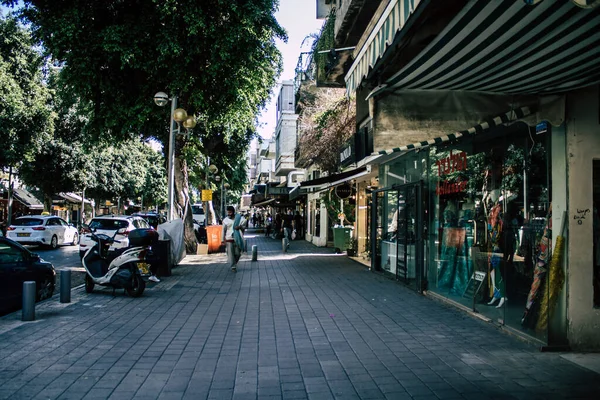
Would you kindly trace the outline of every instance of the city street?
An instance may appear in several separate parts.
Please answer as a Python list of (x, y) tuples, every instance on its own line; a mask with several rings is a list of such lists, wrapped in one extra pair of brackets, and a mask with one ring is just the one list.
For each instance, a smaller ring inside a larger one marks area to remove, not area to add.
[(292, 241), (289, 252), (284, 254), (278, 241), (248, 234), (248, 246), (259, 245), (259, 262), (252, 262), (249, 254), (244, 254), (235, 274), (226, 267), (224, 254), (189, 256), (159, 284), (149, 284), (142, 298), (133, 298), (101, 288), (88, 295), (81, 289), (73, 291), (71, 304), (60, 304), (56, 297), (37, 306), (35, 322), (20, 322), (20, 312), (0, 318), (0, 399), (393, 399), (503, 399), (596, 398), (600, 390), (599, 374), (565, 359), (570, 354), (540, 353), (537, 348), (455, 309), (418, 294), (397, 283), (370, 272), (368, 268), (326, 248), (318, 248), (304, 241)]

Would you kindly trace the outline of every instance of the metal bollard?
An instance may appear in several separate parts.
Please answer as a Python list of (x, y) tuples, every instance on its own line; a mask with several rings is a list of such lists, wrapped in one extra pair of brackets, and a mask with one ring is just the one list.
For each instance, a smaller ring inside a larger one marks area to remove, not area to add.
[(22, 307), (22, 321), (35, 321), (35, 311), (36, 289), (36, 281), (23, 281)]
[(257, 252), (258, 248), (257, 245), (253, 245), (252, 248), (252, 261), (257, 261)]
[(289, 243), (288, 239), (287, 238), (283, 238), (282, 241), (282, 249), (284, 253), (287, 252), (288, 247)]
[(60, 270), (60, 303), (70, 303), (71, 299), (71, 270)]

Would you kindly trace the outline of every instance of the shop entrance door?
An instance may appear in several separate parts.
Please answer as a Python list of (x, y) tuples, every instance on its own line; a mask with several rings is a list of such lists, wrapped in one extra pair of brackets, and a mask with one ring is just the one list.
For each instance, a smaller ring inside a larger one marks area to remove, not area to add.
[(374, 269), (380, 271), (412, 286), (419, 292), (422, 288), (424, 257), (423, 225), (424, 221), (422, 201), (423, 197), (422, 192), (423, 184), (418, 182), (379, 190), (374, 192), (373, 201), (372, 220), (375, 224), (371, 232), (373, 241), (372, 246), (374, 257), (372, 261)]
[(397, 279), (414, 286), (416, 290), (420, 291), (422, 278), (423, 264), (424, 259), (423, 254), (423, 240), (422, 183), (416, 183), (403, 185), (397, 188), (398, 196), (397, 244), (397, 262), (396, 269)]

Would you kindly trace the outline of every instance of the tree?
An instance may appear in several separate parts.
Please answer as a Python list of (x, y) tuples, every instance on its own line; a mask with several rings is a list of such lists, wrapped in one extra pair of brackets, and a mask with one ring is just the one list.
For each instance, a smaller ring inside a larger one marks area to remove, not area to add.
[[(155, 92), (162, 90), (179, 95), (180, 105), (193, 115), (203, 116), (217, 126), (228, 126), (233, 134), (242, 133), (253, 127), (259, 109), (264, 106), (281, 71), (281, 55), (275, 45), (275, 38), (287, 39), (284, 31), (273, 16), (278, 0), (250, 0), (242, 1), (220, 0), (154, 0), (150, 1), (94, 0), (23, 0), (22, 16), (30, 22), (36, 37), (56, 61), (63, 63), (64, 89), (76, 94), (82, 102), (91, 104), (93, 110), (89, 124), (94, 135), (121, 139), (131, 137), (133, 132), (140, 132), (146, 137), (155, 137), (165, 144), (168, 133), (168, 110), (157, 110), (151, 100)], [(188, 199), (187, 164), (181, 156), (186, 141), (178, 137), (176, 148), (176, 197), (181, 211)], [(194, 135), (207, 135), (209, 130), (197, 129)], [(186, 229), (186, 238), (194, 237), (192, 229)], [(3, 4), (14, 5), (15, 0), (1, 0)], [(189, 251), (195, 246), (192, 240), (187, 241)]]
[(346, 97), (343, 89), (317, 89), (314, 82), (301, 88), (299, 106), (300, 111), (299, 124), (299, 136), (298, 145), (299, 151), (298, 164), (307, 166), (313, 163), (324, 171), (331, 173), (338, 172), (340, 166), (339, 153), (342, 145), (352, 138), (355, 132), (356, 116), (353, 100)]
[(50, 92), (43, 82), (42, 67), (45, 61), (38, 52), (34, 50), (33, 43), (30, 33), (18, 24), (17, 20), (12, 17), (0, 17), (0, 83), (0, 140), (3, 144), (0, 148), (0, 167), (18, 166), (23, 160), (29, 160), (36, 151), (50, 136), (53, 130), (54, 116), (48, 106), (50, 98)]
[(69, 192), (83, 189), (88, 186), (93, 185), (94, 177), (93, 171), (95, 164), (85, 152), (79, 143), (65, 143), (60, 140), (52, 140), (42, 147), (33, 160), (22, 165), (20, 169), (20, 178), (26, 183), (40, 189), (43, 194), (45, 211), (50, 211), (52, 204), (52, 195), (59, 192)]

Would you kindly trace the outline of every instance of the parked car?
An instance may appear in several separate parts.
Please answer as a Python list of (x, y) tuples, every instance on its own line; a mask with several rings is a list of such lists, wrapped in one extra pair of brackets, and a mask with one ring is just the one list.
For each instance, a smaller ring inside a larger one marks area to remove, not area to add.
[(163, 215), (155, 213), (135, 213), (134, 216), (138, 216), (144, 219), (149, 223), (152, 228), (157, 229), (158, 225), (163, 223), (166, 222), (166, 218)]
[(21, 306), (23, 282), (28, 281), (36, 281), (36, 300), (39, 301), (49, 298), (53, 295), (55, 287), (55, 278), (56, 274), (53, 265), (41, 259), (39, 255), (33, 253), (18, 243), (4, 237), (0, 237), (0, 315), (17, 309)]
[(90, 232), (101, 233), (112, 237), (117, 230), (125, 229), (124, 232), (116, 234), (114, 238), (117, 242), (112, 244), (109, 251), (130, 246), (129, 245), (128, 233), (139, 228), (150, 228), (150, 224), (142, 217), (135, 215), (124, 215), (120, 216), (109, 215), (105, 216), (100, 216), (93, 218), (84, 230), (85, 233), (81, 236), (79, 247), (79, 254), (81, 259), (86, 254), (84, 253), (96, 243), (92, 241)]
[(192, 217), (195, 222), (199, 225), (201, 226), (205, 226), (206, 225), (205, 212), (203, 208), (202, 204), (195, 204), (193, 205), (192, 206)]
[(73, 224), (69, 224), (61, 218), (54, 216), (39, 216), (25, 216), (17, 218), (7, 229), (7, 237), (21, 244), (43, 245), (55, 249), (61, 244), (77, 245), (79, 241), (79, 235), (78, 230)]

